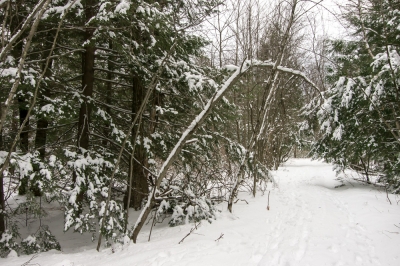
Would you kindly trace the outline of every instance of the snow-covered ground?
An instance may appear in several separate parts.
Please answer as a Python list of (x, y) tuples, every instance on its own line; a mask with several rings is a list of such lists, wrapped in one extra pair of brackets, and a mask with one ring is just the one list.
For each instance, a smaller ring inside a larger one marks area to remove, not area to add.
[[(305, 265), (372, 265), (377, 266), (400, 265), (400, 206), (397, 202), (400, 198), (389, 194), (392, 204), (388, 202), (385, 191), (374, 186), (348, 179), (344, 181), (345, 186), (337, 187), (343, 184), (336, 179), (331, 165), (307, 159), (292, 159), (274, 174), (278, 187), (270, 189), (270, 210), (267, 210), (268, 191), (264, 196), (258, 194), (255, 199), (247, 193), (240, 193), (239, 198), (247, 201), (238, 201), (233, 208), (233, 215), (226, 211), (226, 203), (219, 206), (221, 211), (217, 220), (210, 224), (204, 220), (199, 227), (179, 245), (180, 240), (188, 234), (194, 224), (174, 227), (159, 224), (153, 229), (151, 242), (148, 242), (149, 226), (145, 227), (139, 236), (138, 243), (112, 249), (104, 249), (99, 253), (95, 251), (95, 244), (88, 241), (88, 236), (83, 237), (76, 233), (56, 234), (62, 247), (62, 252), (54, 251), (43, 253), (32, 259), (28, 265), (52, 266), (105, 265), (266, 265), (298, 266)], [(22, 256), (15, 258), (0, 259), (0, 265), (23, 265), (33, 256)], [(54, 211), (54, 215), (50, 214), (48, 222), (53, 223), (62, 218), (62, 213)], [(223, 237), (216, 242), (222, 233)]]

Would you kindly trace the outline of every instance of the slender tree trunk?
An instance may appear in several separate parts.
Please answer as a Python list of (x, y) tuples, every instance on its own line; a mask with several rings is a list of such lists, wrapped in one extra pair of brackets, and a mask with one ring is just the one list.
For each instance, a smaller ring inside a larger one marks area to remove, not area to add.
[[(105, 102), (106, 103), (105, 110), (106, 112), (111, 115), (111, 109), (110, 107), (112, 103), (111, 96), (112, 98), (112, 87), (113, 85), (111, 81), (113, 80), (114, 76), (113, 72), (115, 67), (114, 68), (114, 63), (112, 62), (113, 58), (112, 53), (110, 53), (108, 62), (107, 63), (107, 67), (109, 71), (107, 73), (107, 80), (110, 80), (107, 83), (105, 97), (106, 95)], [(110, 135), (110, 123), (111, 122), (107, 121), (105, 123), (105, 127), (103, 131), (104, 136), (109, 137)], [(105, 139), (102, 141), (103, 147), (107, 147), (109, 144), (109, 140)], [(112, 50), (113, 48), (113, 42), (111, 39), (109, 42), (109, 49)]]
[[(45, 148), (47, 140), (47, 128), (49, 123), (47, 118), (43, 116), (40, 116), (37, 122), (37, 127), (35, 139), (35, 148), (39, 153), (39, 158), (44, 161), (46, 155)], [(45, 83), (44, 86), (43, 90), (40, 94), (39, 97), (40, 101), (39, 108), (41, 109), (45, 104), (45, 97), (50, 97), (50, 93), (49, 89)], [(52, 73), (51, 71), (52, 65), (52, 61), (50, 61), (44, 77), (51, 77)]]
[[(18, 99), (19, 122), (19, 126), (21, 126), (26, 117), (28, 112), (29, 104), (27, 97), (23, 95), (18, 95), (17, 99)], [(28, 152), (29, 148), (29, 134), (27, 130), (29, 129), (29, 120), (28, 120), (21, 132), (19, 138), (19, 147), (22, 152)], [(18, 15), (18, 3), (15, 7), (16, 11), (15, 22), (11, 24), (11, 31), (17, 31), (21, 30), (20, 27), (20, 23), (23, 19), (19, 13)], [(11, 54), (14, 58), (18, 58), (23, 47), (23, 43), (19, 41), (15, 46), (13, 50), (11, 50)], [(19, 90), (21, 87), (19, 85)], [(21, 194), (22, 196), (25, 192)]]
[(47, 130), (48, 124), (49, 124), (47, 119), (42, 117), (37, 122), (37, 127), (35, 141), (35, 149), (38, 150), (39, 154), (39, 158), (43, 160), (45, 159), (46, 152), (45, 151), (45, 147), (47, 140)]
[[(28, 152), (29, 150), (29, 131), (28, 133), (29, 127), (29, 117), (28, 120), (25, 125), (21, 133), (20, 134), (20, 148), (22, 152)], [(19, 125), (21, 126), (23, 122), (27, 116), (28, 111), (27, 107), (28, 103), (24, 98), (20, 97), (18, 98), (19, 108)]]
[[(147, 197), (149, 192), (147, 179), (147, 175), (144, 170), (143, 166), (147, 167), (147, 159), (145, 150), (143, 145), (144, 131), (144, 127), (142, 123), (139, 128), (135, 126), (135, 131), (139, 131), (141, 145), (136, 145), (135, 149), (134, 156), (139, 162), (135, 160), (130, 160), (130, 175), (132, 175), (132, 183), (125, 193), (124, 202), (125, 208), (132, 207), (138, 210), (140, 210), (143, 199)], [(132, 108), (132, 121), (139, 110), (142, 103), (144, 99), (145, 93), (145, 89), (138, 77), (134, 77), (133, 80)], [(131, 141), (132, 143), (136, 141), (134, 138), (137, 134), (133, 133)], [(129, 197), (129, 189), (131, 189), (131, 195), (130, 200)], [(128, 207), (128, 198), (130, 203)]]
[(0, 239), (1, 237), (3, 232), (5, 232), (6, 228), (5, 217), (6, 219), (5, 212), (5, 203), (4, 186), (3, 175), (0, 175)]
[[(80, 106), (78, 124), (77, 145), (79, 149), (78, 152), (83, 154), (89, 149), (90, 141), (89, 135), (90, 131), (90, 121), (92, 108), (92, 104), (89, 99), (93, 96), (94, 78), (95, 47), (94, 43), (90, 42), (93, 36), (94, 28), (86, 28), (85, 30), (84, 37), (86, 45), (85, 50), (82, 55), (82, 70), (83, 74), (82, 79), (82, 91), (83, 101)], [(96, 1), (92, 0), (86, 0), (85, 11), (86, 23), (95, 15), (94, 9), (94, 5)], [(84, 195), (84, 189), (82, 186), (77, 196), (76, 201), (78, 205), (82, 209), (82, 203)], [(73, 182), (76, 183), (77, 179), (76, 172), (73, 175)]]
[[(39, 158), (43, 161), (45, 160), (46, 152), (47, 130), (49, 123), (47, 118), (41, 115), (38, 119), (37, 124), (35, 140), (35, 148), (39, 153)], [(39, 104), (39, 110), (45, 105), (45, 97), (50, 97), (50, 92), (46, 84), (42, 82), (43, 86), (43, 90), (39, 92), (38, 98), (40, 99)], [(46, 71), (43, 77), (51, 77), (52, 73), (51, 71), (52, 65), (52, 60), (50, 60), (48, 66), (44, 65), (43, 67)], [(30, 188), (35, 196), (42, 196), (42, 192), (37, 184), (35, 184)], [(37, 166), (34, 171), (40, 171)], [(47, 48), (51, 50), (51, 46)], [(50, 42), (51, 44), (51, 39)]]
[[(19, 136), (20, 148), (21, 152), (27, 153), (29, 150), (29, 133), (28, 131), (29, 127), (29, 117)], [(20, 97), (18, 97), (18, 101), (19, 121), (19, 125), (20, 127), (23, 123), (23, 122), (27, 116), (28, 112), (28, 106), (27, 108), (28, 103), (24, 98)], [(29, 181), (28, 177), (24, 176), (26, 177), (21, 178), (19, 187), (18, 191), (19, 195), (25, 195), (27, 192), (28, 187), (29, 189)]]
[[(5, 150), (4, 146), (3, 145), (3, 137), (2, 133), (3, 131), (1, 128), (0, 133), (0, 151)], [(2, 114), (2, 104), (0, 100), (0, 118)]]
[[(0, 174), (0, 238), (1, 238), (3, 231), (4, 233), (6, 229), (5, 224), (5, 202), (4, 187), (3, 176), (4, 175)], [(4, 150), (3, 141), (2, 130), (0, 130), (0, 151)], [(2, 114), (2, 105), (0, 102), (0, 118)], [(1, 164), (0, 166), (1, 168)]]

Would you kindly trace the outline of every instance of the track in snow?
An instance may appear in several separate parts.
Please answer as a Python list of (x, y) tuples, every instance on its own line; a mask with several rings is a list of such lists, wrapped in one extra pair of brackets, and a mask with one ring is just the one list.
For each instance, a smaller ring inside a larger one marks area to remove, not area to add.
[[(97, 253), (92, 246), (86, 247), (87, 251), (67, 254), (54, 252), (40, 254), (32, 263), (37, 263), (42, 266), (49, 265), (87, 265), (205, 265), (255, 265), (276, 266), (329, 265), (336, 266), (347, 265), (351, 266), (356, 265), (375, 266), (400, 265), (399, 249), (400, 243), (400, 206), (396, 204), (395, 196), (391, 195), (393, 206), (386, 201), (386, 194), (375, 187), (349, 180), (345, 182), (346, 186), (337, 188), (341, 183), (337, 181), (331, 165), (307, 159), (294, 159), (274, 173), (278, 187), (270, 189), (270, 211), (267, 210), (267, 196), (257, 195), (255, 199), (247, 193), (240, 193), (240, 199), (246, 199), (249, 204), (241, 201), (234, 205), (232, 214), (226, 211), (226, 204), (218, 206), (222, 212), (216, 221), (211, 224), (203, 221), (201, 226), (181, 244), (177, 244), (192, 228), (193, 224), (171, 228), (164, 225), (157, 225), (153, 230), (151, 243), (147, 241), (149, 227), (145, 227), (138, 240), (138, 244), (116, 249), (114, 254), (109, 248)], [(21, 265), (31, 257), (24, 256), (19, 258), (0, 259), (0, 265)], [(224, 237), (218, 241), (214, 241), (223, 233)]]

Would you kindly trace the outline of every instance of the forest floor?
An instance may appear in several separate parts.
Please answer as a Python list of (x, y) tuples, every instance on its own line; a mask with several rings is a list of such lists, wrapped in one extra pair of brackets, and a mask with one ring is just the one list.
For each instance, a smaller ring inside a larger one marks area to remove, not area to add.
[[(41, 222), (49, 224), (51, 229), (61, 243), (62, 251), (50, 251), (33, 256), (23, 256), (0, 259), (0, 265), (78, 266), (127, 265), (262, 265), (274, 266), (331, 265), (337, 266), (344, 265), (370, 265), (377, 266), (400, 265), (400, 197), (389, 194), (379, 187), (354, 180), (357, 175), (351, 172), (337, 177), (332, 169), (332, 165), (307, 159), (292, 159), (274, 173), (277, 186), (269, 188), (262, 196), (260, 191), (255, 198), (245, 192), (239, 193), (239, 201), (234, 205), (232, 214), (226, 210), (226, 203), (217, 206), (220, 211), (217, 219), (210, 224), (204, 220), (183, 242), (179, 243), (195, 225), (191, 224), (169, 228), (166, 223), (156, 225), (153, 229), (150, 243), (148, 239), (150, 225), (146, 226), (139, 236), (138, 243), (110, 248), (103, 248), (99, 253), (95, 249), (96, 243), (92, 243), (89, 236), (76, 233), (57, 233), (62, 227), (63, 214), (58, 210), (48, 210), (49, 216)], [(269, 201), (270, 209), (267, 211), (268, 191), (270, 191)]]

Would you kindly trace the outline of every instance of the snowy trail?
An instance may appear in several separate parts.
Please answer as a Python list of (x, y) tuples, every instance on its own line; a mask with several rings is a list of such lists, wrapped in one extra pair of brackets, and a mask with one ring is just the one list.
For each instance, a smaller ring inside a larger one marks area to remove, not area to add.
[[(341, 184), (336, 178), (331, 165), (306, 159), (291, 160), (274, 174), (279, 188), (272, 188), (270, 196), (270, 211), (267, 210), (267, 195), (254, 197), (242, 192), (239, 198), (248, 201), (239, 201), (234, 206), (232, 215), (226, 211), (226, 203), (219, 206), (222, 211), (217, 220), (210, 224), (204, 221), (194, 233), (186, 238), (183, 243), (177, 244), (192, 228), (193, 224), (171, 228), (164, 225), (157, 225), (153, 230), (151, 243), (147, 241), (149, 227), (145, 227), (138, 240), (138, 244), (118, 249), (113, 254), (109, 248), (98, 253), (94, 250), (94, 245), (85, 247), (86, 251), (79, 250), (75, 253), (50, 252), (39, 255), (33, 262), (42, 266), (49, 265), (87, 265), (227, 265), (256, 265), (275, 266), (330, 265), (334, 266), (349, 265), (383, 266), (390, 265), (400, 265), (400, 208), (394, 195), (390, 195), (393, 205), (388, 204), (385, 192), (371, 186), (349, 180), (345, 182), (346, 186), (334, 188)], [(31, 257), (23, 256), (18, 258), (0, 259), (0, 265), (21, 265)], [(221, 234), (225, 234), (221, 240), (215, 241)]]
[[(354, 219), (354, 214), (349, 211), (345, 202), (341, 200), (342, 194), (335, 188), (334, 173), (325, 170), (323, 165), (312, 168), (304, 168), (303, 166), (289, 165), (279, 173), (280, 190), (277, 194), (279, 211), (271, 224), (277, 225), (276, 231), (268, 242), (271, 246), (268, 251), (261, 259), (259, 265), (307, 265), (380, 265), (379, 260), (374, 256), (375, 252), (374, 247), (365, 230)], [(321, 171), (315, 171), (315, 168), (322, 168)], [(328, 181), (327, 177), (332, 177)]]

